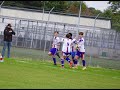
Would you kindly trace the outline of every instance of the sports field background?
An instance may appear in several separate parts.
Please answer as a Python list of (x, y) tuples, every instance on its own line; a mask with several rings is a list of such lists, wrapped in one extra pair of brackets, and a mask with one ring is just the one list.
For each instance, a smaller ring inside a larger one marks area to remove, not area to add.
[[(83, 71), (82, 69), (81, 60), (79, 60), (80, 66), (79, 64), (78, 69), (70, 69), (67, 61), (65, 61), (65, 67), (63, 70), (61, 67), (60, 60), (57, 56), (57, 66), (55, 66), (54, 67), (53, 62), (50, 56), (47, 55), (48, 51), (46, 51), (34, 49), (25, 48), (11, 47), (11, 58), (9, 59), (5, 57), (4, 62), (0, 62), (0, 85), (0, 89), (45, 89), (119, 89), (120, 87), (120, 60), (114, 60), (102, 58), (98, 58), (92, 57), (91, 61), (89, 56), (86, 56), (85, 58), (87, 66), (87, 69)], [(3, 46), (0, 46), (0, 51), (2, 51)], [(6, 56), (7, 54), (7, 48), (6, 50)]]
[(1, 62), (0, 65), (0, 89), (40, 89), (119, 89), (120, 87), (120, 70), (116, 70), (100, 68), (89, 67), (88, 66), (86, 70), (82, 70), (82, 67), (80, 66), (79, 65), (78, 69), (70, 69), (67, 63), (65, 63), (65, 67), (64, 69), (60, 68), (60, 64), (59, 64), (56, 66), (54, 66), (52, 62), (44, 61), (40, 61), (30, 60), (18, 58), (14, 59), (10, 58), (11, 59), (5, 58), (4, 62)]
[[(87, 64), (87, 66), (100, 67), (108, 68), (113, 69), (120, 69), (120, 33), (115, 31), (116, 30), (102, 28), (96, 27), (94, 31), (93, 28), (93, 27), (88, 26), (84, 26), (80, 25), (80, 26), (77, 30), (76, 28), (76, 24), (68, 24), (52, 22), (42, 21), (33, 20), (33, 21), (29, 19), (20, 19), (22, 18), (7, 17), (3, 16), (2, 15), (0, 24), (3, 24), (1, 25), (4, 26), (10, 21), (12, 24), (13, 28), (16, 33), (16, 34), (13, 38), (12, 44), (13, 46), (11, 49), (11, 57), (14, 58), (21, 58), (29, 60), (29, 59), (41, 61), (51, 61), (51, 57), (48, 56), (48, 50), (50, 50), (52, 42), (53, 37), (54, 35), (54, 31), (59, 31), (59, 36), (60, 38), (70, 32), (74, 35), (72, 36), (75, 37), (76, 36), (78, 31), (80, 31), (84, 32), (85, 43), (86, 53), (85, 59)], [(1, 33), (0, 38), (0, 51), (2, 51), (3, 43), (3, 32), (0, 32)], [(59, 57), (58, 59), (57, 57), (57, 63), (61, 62), (60, 61)], [(81, 62), (79, 59), (80, 64), (81, 66)], [(48, 23), (48, 25), (45, 24)], [(4, 29), (2, 26), (3, 29), (4, 31)], [(20, 47), (22, 48), (17, 48)], [(91, 55), (91, 60), (90, 58)], [(97, 57), (99, 58), (94, 58)], [(45, 49), (45, 53), (44, 51)]]
[[(52, 59), (49, 55), (48, 57), (48, 51), (45, 51), (45, 52), (42, 50), (28, 49), (24, 48), (20, 48), (12, 47), (11, 50), (11, 57), (14, 58), (19, 58), (29, 60), (44, 61), (52, 61)], [(87, 66), (100, 67), (112, 69), (119, 69), (120, 71), (120, 60), (113, 60), (109, 59), (99, 58), (92, 57), (91, 61), (89, 56), (86, 56), (85, 58)], [(56, 56), (57, 62), (58, 63), (60, 63), (60, 59)], [(0, 50), (1, 52), (3, 47), (1, 46), (0, 46)], [(81, 64), (81, 60), (79, 60), (80, 66)], [(7, 54), (7, 48), (6, 50), (6, 56)]]
[[(72, 88), (76, 89), (80, 89), (84, 88), (89, 89), (115, 89), (113, 88), (119, 89), (120, 87), (120, 33), (114, 30), (105, 28), (95, 27), (95, 31), (92, 26), (88, 26), (80, 25), (80, 27), (76, 28), (76, 24), (71, 24), (55, 22), (51, 22), (45, 21), (21, 18), (16, 17), (18, 16), (13, 17), (7, 16), (1, 16), (0, 19), (1, 30), (0, 33), (0, 52), (2, 52), (3, 44), (3, 31), (7, 23), (11, 23), (13, 27), (12, 27), (16, 34), (13, 38), (11, 52), (11, 58), (9, 59), (5, 57), (4, 62), (0, 62), (0, 89), (5, 89), (13, 88), (17, 89), (22, 88), (33, 89), (37, 88), (42, 89), (40, 88), (47, 89), (45, 88), (54, 89), (72, 89)], [(59, 31), (59, 36), (60, 38), (70, 32), (72, 33), (74, 38), (76, 36), (78, 31), (80, 32), (80, 31), (84, 32), (85, 38), (84, 36), (85, 42), (86, 54), (85, 58), (87, 66), (87, 69), (84, 71), (82, 71), (82, 65), (80, 59), (79, 62), (80, 64), (78, 69), (70, 69), (66, 60), (65, 63), (65, 68), (61, 69), (60, 59), (57, 56), (57, 66), (54, 66), (53, 63), (52, 58), (47, 55), (48, 51), (51, 47), (53, 36), (54, 31)], [(91, 55), (91, 60), (89, 56), (86, 55)], [(45, 48), (45, 53), (44, 51)], [(98, 58), (95, 57), (100, 57)]]

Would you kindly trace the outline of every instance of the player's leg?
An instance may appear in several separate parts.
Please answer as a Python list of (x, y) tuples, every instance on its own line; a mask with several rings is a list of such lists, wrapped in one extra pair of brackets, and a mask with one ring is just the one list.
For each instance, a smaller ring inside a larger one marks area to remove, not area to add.
[(86, 64), (85, 57), (85, 53), (83, 52), (81, 52), (81, 58), (83, 67), (82, 70), (85, 70), (86, 68)]
[(75, 60), (75, 52), (72, 52), (71, 55), (73, 63), (73, 67), (75, 63), (75, 62), (74, 58)]
[(66, 55), (65, 60), (67, 60), (70, 66), (70, 68), (72, 68), (72, 64), (73, 64), (68, 55), (67, 57)]
[(74, 68), (77, 68), (78, 60), (80, 56), (80, 52), (78, 51), (77, 50), (75, 56), (74, 60), (75, 60), (74, 64)]
[(53, 49), (52, 47), (48, 53), (49, 56), (51, 56), (53, 51)]
[(54, 65), (58, 65), (56, 64), (56, 60), (55, 56), (57, 52), (57, 50), (58, 49), (54, 48), (52, 53), (52, 57), (54, 64)]
[(65, 56), (62, 55), (61, 58), (61, 67), (64, 68), (64, 60)]
[(53, 58), (54, 65), (57, 65), (55, 55), (52, 55), (52, 60)]
[(56, 54), (58, 57), (59, 59), (60, 57), (58, 50), (57, 50)]
[(55, 56), (56, 52), (56, 48), (51, 48), (48, 54), (50, 57), (51, 55), (54, 63), (55, 66), (56, 64), (56, 60)]
[(61, 67), (64, 68), (64, 60), (66, 59), (67, 55), (65, 52), (60, 52), (62, 53), (61, 58)]
[(74, 67), (72, 68), (78, 68), (77, 65), (79, 57), (78, 55), (75, 55), (74, 61), (75, 59), (74, 63)]

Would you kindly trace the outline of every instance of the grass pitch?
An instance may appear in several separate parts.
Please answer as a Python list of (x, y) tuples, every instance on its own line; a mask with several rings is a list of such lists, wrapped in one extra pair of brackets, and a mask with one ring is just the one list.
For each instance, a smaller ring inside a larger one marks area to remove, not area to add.
[(83, 71), (81, 66), (80, 65), (78, 69), (73, 69), (69, 68), (68, 64), (69, 63), (65, 62), (65, 67), (63, 70), (60, 66), (60, 64), (59, 64), (56, 66), (53, 65), (53, 62), (31, 60), (27, 60), (18, 58), (15, 58), (11, 59), (5, 58), (4, 62), (0, 62), (0, 89), (40, 89), (115, 89), (120, 89), (120, 70), (118, 70), (99, 68), (87, 67), (87, 69)]

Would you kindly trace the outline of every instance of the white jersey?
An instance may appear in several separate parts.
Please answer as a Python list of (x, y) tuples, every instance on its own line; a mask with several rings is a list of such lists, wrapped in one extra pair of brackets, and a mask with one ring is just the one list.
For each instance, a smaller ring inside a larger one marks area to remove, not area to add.
[(62, 51), (62, 52), (69, 53), (71, 52), (71, 46), (72, 40), (70, 39), (64, 38), (63, 37), (61, 41), (63, 42)]
[(71, 48), (71, 52), (75, 52), (76, 50), (76, 41), (73, 40), (75, 39), (71, 39), (72, 41)]
[(72, 42), (75, 42), (75, 40), (80, 51), (81, 52), (85, 52), (84, 42), (84, 38), (80, 38), (79, 40), (73, 39)]
[(60, 41), (59, 37), (55, 37), (54, 35), (53, 41), (52, 48), (58, 48), (58, 46), (60, 42)]

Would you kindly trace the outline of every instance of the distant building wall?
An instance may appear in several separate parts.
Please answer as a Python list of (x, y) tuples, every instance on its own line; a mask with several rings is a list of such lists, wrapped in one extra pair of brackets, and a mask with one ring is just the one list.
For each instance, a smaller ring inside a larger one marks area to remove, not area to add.
[[(42, 20), (42, 15), (43, 15), (42, 11), (39, 11), (24, 9), (8, 8), (5, 8), (5, 7), (1, 9), (1, 15), (3, 16), (7, 16), (20, 18), (33, 19), (38, 20)], [(53, 22), (67, 23), (70, 24), (77, 24), (78, 22), (78, 16), (71, 15), (67, 15), (55, 14), (52, 13), (50, 16), (50, 21)], [(104, 28), (109, 29), (111, 29), (111, 21), (108, 19), (97, 19), (96, 23), (96, 27)], [(93, 26), (94, 24), (94, 18), (88, 17), (83, 17), (83, 15), (80, 19), (80, 25), (89, 26)], [(43, 20), (46, 21), (48, 20), (48, 15), (50, 14), (46, 13), (45, 12)]]

